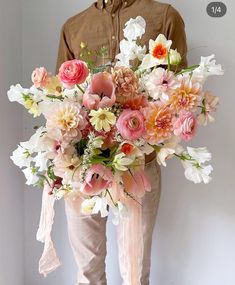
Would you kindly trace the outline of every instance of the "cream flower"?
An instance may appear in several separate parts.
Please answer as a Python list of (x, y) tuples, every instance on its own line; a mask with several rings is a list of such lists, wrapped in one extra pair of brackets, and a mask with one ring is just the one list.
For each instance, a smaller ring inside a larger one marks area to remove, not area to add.
[(149, 45), (149, 54), (148, 54), (144, 57), (142, 62), (139, 68), (142, 70), (151, 68), (157, 65), (166, 64), (168, 63), (168, 53), (170, 49), (172, 42), (171, 40), (167, 40), (165, 36), (162, 34), (160, 34), (155, 41), (151, 39), (150, 38)]
[(145, 33), (146, 23), (144, 18), (140, 16), (137, 16), (135, 19), (131, 18), (127, 23), (126, 21), (125, 27), (123, 31), (124, 33), (124, 37), (130, 41), (137, 40), (137, 38), (141, 38), (144, 33)]
[(111, 126), (115, 124), (116, 120), (116, 119), (115, 115), (111, 112), (107, 110), (103, 109), (100, 109), (96, 110), (92, 110), (90, 113), (91, 118), (90, 121), (91, 123), (94, 127), (96, 131), (100, 131), (103, 130), (107, 132), (111, 130)]
[(127, 165), (128, 166), (130, 166), (134, 161), (134, 159), (126, 156), (124, 153), (121, 153), (116, 155), (113, 161), (113, 166), (118, 170), (123, 171), (127, 171), (128, 169)]

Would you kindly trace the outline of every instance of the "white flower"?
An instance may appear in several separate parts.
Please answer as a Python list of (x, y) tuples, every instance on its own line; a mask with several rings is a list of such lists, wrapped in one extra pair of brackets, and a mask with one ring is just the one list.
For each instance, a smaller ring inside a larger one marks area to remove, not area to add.
[(145, 33), (146, 23), (143, 17), (139, 16), (138, 15), (135, 19), (131, 18), (127, 23), (126, 21), (125, 27), (123, 31), (124, 33), (124, 37), (130, 41), (137, 40), (137, 38), (141, 38), (144, 33)]
[(193, 79), (203, 82), (207, 79), (208, 76), (215, 75), (222, 75), (224, 74), (224, 70), (223, 70), (221, 65), (220, 64), (216, 64), (215, 55), (213, 54), (207, 57), (201, 57), (201, 61), (199, 67), (194, 70), (193, 73)]
[(21, 88), (23, 87), (19, 84), (18, 84), (14, 86), (13, 85), (11, 86), (9, 91), (7, 92), (8, 98), (10, 102), (17, 102), (22, 105), (24, 105), (25, 99), (24, 101), (23, 95), (27, 95), (29, 92), (29, 90), (27, 89)]
[(112, 211), (114, 216), (112, 220), (112, 221), (114, 225), (118, 225), (122, 219), (128, 217), (129, 213), (127, 208), (124, 204), (119, 201), (116, 203), (116, 207), (112, 207)]
[(116, 57), (118, 60), (116, 64), (116, 66), (121, 66), (130, 67), (130, 60), (134, 60), (137, 58), (141, 61), (142, 61), (145, 55), (146, 51), (146, 46), (142, 47), (142, 46), (137, 45), (135, 41), (128, 41), (124, 39), (120, 42), (120, 52)]
[(194, 182), (195, 183), (201, 183), (202, 181), (206, 184), (210, 182), (212, 178), (211, 179), (210, 175), (213, 169), (211, 165), (205, 165), (207, 166), (202, 165), (198, 165), (194, 162), (186, 160), (185, 162), (183, 159), (182, 163), (185, 169), (185, 177), (189, 180)]
[(188, 154), (194, 159), (200, 163), (204, 163), (211, 160), (211, 153), (209, 153), (206, 147), (197, 148), (187, 147)]
[(156, 100), (160, 98), (162, 101), (166, 101), (169, 99), (169, 95), (176, 89), (180, 86), (180, 83), (177, 81), (173, 72), (169, 71), (159, 67), (159, 68), (154, 69), (149, 75), (147, 79), (146, 78), (145, 86), (151, 97)]
[(95, 196), (89, 199), (86, 199), (82, 202), (81, 207), (81, 212), (84, 214), (88, 214), (88, 215), (92, 214), (94, 207), (96, 203), (96, 200), (97, 196)]
[(149, 69), (157, 65), (161, 65), (169, 63), (168, 62), (168, 53), (170, 49), (172, 42), (171, 40), (167, 40), (165, 36), (162, 34), (160, 34), (155, 41), (151, 39), (150, 38), (149, 45), (149, 54), (148, 54), (144, 57), (142, 62), (139, 68), (140, 70)]
[(181, 58), (182, 59), (180, 54), (177, 50), (176, 48), (176, 50), (170, 49), (169, 54), (170, 60), (170, 64), (173, 65), (177, 65), (181, 62)]
[(32, 160), (32, 157), (30, 152), (26, 149), (21, 146), (17, 146), (19, 147), (14, 151), (13, 152), (11, 157), (10, 157), (15, 165), (21, 168), (25, 167), (29, 167)]
[(48, 163), (47, 154), (46, 152), (40, 152), (37, 154), (38, 155), (34, 157), (33, 160), (35, 162), (35, 166), (39, 168), (38, 171), (42, 171), (47, 170), (47, 161)]
[(41, 127), (36, 130), (35, 134), (33, 134), (29, 140), (30, 141), (22, 142), (20, 143), (22, 147), (28, 150), (32, 153), (34, 152), (38, 152), (40, 150), (41, 138), (43, 136), (43, 132), (45, 132), (45, 128), (43, 127)]
[(164, 165), (162, 166), (166, 167), (166, 162), (165, 160), (170, 156), (175, 153), (175, 149), (171, 148), (162, 147), (158, 153), (157, 154), (157, 161), (159, 165)]
[(108, 216), (108, 209), (107, 211), (108, 203), (107, 198), (105, 197), (94, 196), (92, 199), (95, 199), (95, 203), (94, 207), (92, 211), (92, 214), (98, 214), (99, 212), (101, 213), (101, 217), (105, 217)]
[(39, 178), (37, 175), (37, 169), (34, 167), (29, 167), (25, 168), (24, 170), (22, 170), (27, 180), (26, 183), (28, 185), (33, 185), (38, 182)]
[(133, 158), (128, 158), (124, 153), (120, 153), (115, 156), (113, 161), (113, 165), (117, 170), (124, 171), (128, 170), (127, 166), (131, 165), (133, 162), (134, 161)]
[(103, 143), (104, 143), (103, 138), (104, 137), (98, 136), (96, 137), (94, 137), (90, 142), (90, 143), (92, 146), (93, 147), (96, 149), (99, 148), (101, 148)]

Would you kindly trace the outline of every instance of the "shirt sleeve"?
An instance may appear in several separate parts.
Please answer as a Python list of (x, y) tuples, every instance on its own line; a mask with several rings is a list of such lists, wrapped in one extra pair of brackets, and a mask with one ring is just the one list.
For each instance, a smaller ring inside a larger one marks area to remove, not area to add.
[(181, 55), (182, 59), (180, 64), (178, 68), (178, 70), (180, 70), (187, 67), (187, 43), (185, 29), (185, 25), (183, 20), (181, 16), (177, 10), (170, 5), (167, 8), (165, 15), (164, 28), (164, 33), (167, 38), (167, 39), (172, 40), (172, 49), (177, 49), (177, 50)]
[(62, 28), (61, 30), (59, 46), (57, 61), (56, 70), (56, 74), (57, 74), (62, 63), (63, 63), (66, 61), (74, 59), (74, 55), (72, 51), (71, 52), (71, 48), (69, 45), (69, 35), (67, 29), (66, 23), (65, 23)]

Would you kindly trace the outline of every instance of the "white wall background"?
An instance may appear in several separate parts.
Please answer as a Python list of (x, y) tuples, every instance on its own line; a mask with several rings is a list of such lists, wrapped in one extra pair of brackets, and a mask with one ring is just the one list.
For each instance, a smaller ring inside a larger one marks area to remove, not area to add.
[(24, 183), (23, 178), (19, 170), (15, 168), (9, 159), (12, 150), (16, 148), (16, 145), (22, 137), (23, 125), (23, 117), (22, 109), (18, 106), (13, 104), (9, 104), (6, 95), (7, 90), (12, 82), (18, 82), (22, 80), (21, 73), (21, 1), (17, 0), (11, 0), (5, 1), (1, 0), (0, 3), (0, 179), (1, 183), (0, 214), (0, 285), (24, 285), (24, 273), (23, 260), (24, 254), (23, 249), (24, 243), (23, 236), (24, 230), (23, 219)]
[[(226, 72), (226, 76), (211, 79), (208, 84), (208, 89), (212, 89), (221, 98), (221, 102), (216, 123), (207, 128), (199, 131), (199, 137), (190, 145), (195, 146), (207, 146), (213, 152), (214, 180), (208, 185), (194, 185), (184, 179), (183, 170), (177, 161), (170, 161), (167, 170), (163, 169), (163, 188), (153, 241), (151, 285), (235, 285), (235, 204), (234, 169), (233, 165), (235, 154), (233, 147), (235, 143), (235, 137), (233, 123), (233, 116), (235, 100), (233, 88), (235, 59), (234, 55), (235, 47), (235, 27), (234, 23), (235, 9), (235, 2), (231, 0), (223, 1), (227, 4), (228, 10), (227, 15), (222, 18), (210, 18), (206, 13), (206, 7), (209, 1), (203, 0), (192, 1), (184, 0), (167, 1), (174, 5), (180, 12), (185, 20), (189, 49), (188, 57), (190, 63), (197, 63), (202, 55), (209, 55), (215, 52), (218, 62), (222, 63)], [(36, 66), (44, 66), (53, 72), (55, 68), (60, 28), (66, 19), (90, 5), (93, 1), (63, 0), (22, 0), (22, 68), (23, 83), (27, 86), (30, 82), (30, 74)], [(25, 244), (25, 278), (24, 285), (74, 285), (76, 280), (76, 268), (68, 242), (66, 230), (63, 202), (58, 202), (54, 234), (59, 255), (64, 265), (45, 279), (37, 273), (38, 262), (42, 249), (42, 245), (36, 242), (35, 238), (40, 212), (40, 202), (41, 194), (39, 190), (27, 189), (24, 196)], [(3, 81), (5, 85), (20, 79), (18, 72), (20, 68), (19, 51), (14, 44), (4, 44), (1, 36), (1, 55), (0, 59), (1, 67), (9, 69), (9, 77)], [(121, 285), (118, 269), (116, 246), (112, 244), (115, 239), (115, 228), (109, 223), (108, 230), (108, 254), (107, 261), (108, 285)], [(20, 180), (14, 180), (10, 186), (6, 176), (5, 183), (8, 187), (9, 195), (0, 201), (7, 200), (4, 207), (8, 206), (9, 211), (10, 198), (15, 194), (19, 209), (15, 208), (9, 219), (9, 227), (14, 229), (19, 235), (22, 221), (18, 222), (14, 217), (14, 213), (21, 210), (22, 189), (18, 189), (18, 193), (13, 194), (14, 186)], [(12, 123), (15, 132), (7, 132), (8, 139), (4, 146), (4, 165), (10, 164), (7, 159), (9, 151), (20, 137), (19, 126)], [(8, 110), (14, 110), (14, 118), (20, 115), (19, 106), (10, 106), (0, 96), (1, 104), (1, 118), (6, 118)], [(33, 132), (32, 127), (36, 124), (24, 111), (24, 135), (26, 139)], [(20, 16), (17, 12), (15, 23), (10, 25), (11, 35), (18, 44), (20, 40), (19, 35)], [(0, 30), (6, 38), (10, 33), (5, 30), (7, 13), (3, 13), (6, 17), (1, 19)], [(13, 9), (13, 0), (8, 1), (6, 5), (11, 11), (18, 11), (19, 1)], [(18, 282), (0, 282), (0, 285), (22, 285)], [(8, 175), (18, 172), (12, 167), (6, 171)], [(19, 239), (17, 250), (21, 251), (22, 239)], [(13, 70), (14, 63), (17, 62), (17, 68)], [(19, 275), (22, 267), (18, 267)], [(6, 272), (6, 278), (11, 278)], [(17, 252), (14, 247), (13, 252)]]

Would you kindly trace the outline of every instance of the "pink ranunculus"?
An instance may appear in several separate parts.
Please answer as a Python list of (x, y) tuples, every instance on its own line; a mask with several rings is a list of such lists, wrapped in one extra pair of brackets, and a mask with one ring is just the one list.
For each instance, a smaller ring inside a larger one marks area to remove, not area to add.
[(49, 81), (49, 75), (47, 71), (44, 67), (39, 67), (41, 68), (36, 68), (33, 72), (31, 76), (32, 81), (36, 88), (45, 88)]
[(191, 139), (194, 135), (196, 131), (197, 127), (197, 120), (193, 113), (184, 111), (183, 110), (180, 114), (179, 119), (178, 117), (174, 123), (174, 133), (176, 136), (180, 136), (183, 140), (187, 141)]
[(83, 105), (87, 108), (91, 110), (92, 109), (97, 109), (106, 107), (110, 107), (114, 105), (116, 99), (115, 92), (115, 86), (110, 75), (106, 72), (101, 72), (94, 75), (93, 76), (91, 80), (91, 83), (89, 87), (86, 91), (83, 97)]
[(86, 63), (80, 60), (74, 59), (75, 60), (70, 60), (63, 63), (60, 67), (58, 77), (59, 75), (59, 79), (65, 87), (69, 89), (73, 88), (76, 84), (81, 84), (85, 81), (89, 74), (89, 71), (87, 66)]
[(114, 179), (113, 175), (110, 169), (106, 168), (104, 165), (100, 164), (95, 164), (91, 166), (91, 168), (87, 171), (86, 175), (85, 180), (82, 191), (85, 194), (93, 196), (94, 195), (99, 195), (102, 191), (111, 187)]
[(143, 135), (145, 129), (144, 126), (144, 118), (142, 113), (138, 110), (134, 110), (126, 109), (121, 114), (117, 121), (116, 125), (119, 132), (124, 139), (129, 140), (135, 140), (139, 138)]

